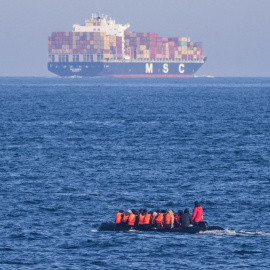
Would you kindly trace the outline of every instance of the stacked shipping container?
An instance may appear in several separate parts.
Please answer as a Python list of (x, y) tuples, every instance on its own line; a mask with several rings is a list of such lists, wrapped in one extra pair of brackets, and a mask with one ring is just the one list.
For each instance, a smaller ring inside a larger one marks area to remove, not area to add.
[(203, 52), (201, 43), (190, 42), (188, 38), (184, 37), (176, 38), (160, 37), (155, 33), (143, 33), (125, 32), (125, 51), (122, 53), (122, 36), (108, 35), (104, 32), (53, 32), (49, 39), (48, 44), (49, 54), (60, 54), (59, 61), (63, 62), (68, 61), (68, 55), (73, 55), (72, 61), (75, 61), (79, 58), (78, 55), (83, 55), (83, 61), (92, 61), (93, 55), (99, 55), (101, 59), (121, 59), (124, 57), (123, 53), (133, 59), (156, 59), (201, 60), (203, 59)]
[(160, 37), (155, 33), (143, 33), (125, 32), (125, 45), (126, 47), (125, 54), (130, 56), (132, 58), (139, 58), (164, 59), (174, 59), (199, 60), (203, 59), (202, 43), (197, 43), (191, 42), (185, 37), (176, 38)]
[(72, 54), (74, 55), (79, 54), (88, 56), (96, 54), (98, 55), (102, 55), (103, 58), (107, 58), (122, 59), (122, 37), (114, 36), (109, 36), (104, 32), (53, 32), (48, 41), (48, 48), (50, 54)]

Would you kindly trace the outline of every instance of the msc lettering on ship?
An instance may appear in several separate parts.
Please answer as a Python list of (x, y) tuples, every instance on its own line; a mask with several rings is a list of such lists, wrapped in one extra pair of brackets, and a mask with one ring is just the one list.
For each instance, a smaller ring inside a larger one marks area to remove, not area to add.
[(150, 64), (146, 63), (146, 73), (153, 73), (153, 64), (152, 63)]
[(168, 65), (169, 64), (163, 64), (163, 71), (162, 69), (163, 73), (168, 73), (169, 70)]
[(184, 64), (180, 64), (179, 67), (179, 71), (180, 73), (184, 73), (185, 71), (184, 67), (186, 66)]
[[(146, 73), (153, 73), (153, 63), (146, 63)], [(166, 74), (169, 72), (169, 66), (166, 62), (165, 64), (164, 62), (162, 72)], [(185, 65), (183, 64), (179, 64), (178, 69), (179, 73), (183, 74), (185, 71)]]

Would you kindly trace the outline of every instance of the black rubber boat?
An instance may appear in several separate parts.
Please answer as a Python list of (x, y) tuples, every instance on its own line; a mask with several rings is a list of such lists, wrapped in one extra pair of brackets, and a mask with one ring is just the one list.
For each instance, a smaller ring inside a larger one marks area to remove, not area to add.
[(184, 228), (182, 227), (174, 228), (170, 229), (166, 228), (159, 229), (155, 228), (141, 227), (134, 227), (130, 228), (130, 227), (126, 225), (118, 226), (117, 227), (115, 223), (111, 223), (107, 222), (109, 223), (102, 223), (98, 229), (98, 231), (121, 231), (125, 232), (130, 230), (145, 231), (169, 232), (172, 233), (185, 233), (194, 234), (205, 231), (221, 230), (225, 230), (221, 227), (217, 226), (209, 226), (207, 222), (199, 222), (199, 224), (198, 225)]

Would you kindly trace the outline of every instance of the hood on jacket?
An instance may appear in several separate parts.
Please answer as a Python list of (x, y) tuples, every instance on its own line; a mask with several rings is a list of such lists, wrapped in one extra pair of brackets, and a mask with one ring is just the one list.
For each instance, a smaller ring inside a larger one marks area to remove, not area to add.
[(197, 201), (195, 201), (195, 207), (197, 207), (201, 206), (199, 202)]

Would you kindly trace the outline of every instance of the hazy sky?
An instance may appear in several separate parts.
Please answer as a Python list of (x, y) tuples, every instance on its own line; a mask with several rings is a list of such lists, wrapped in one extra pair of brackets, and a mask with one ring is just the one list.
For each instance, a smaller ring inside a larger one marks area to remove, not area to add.
[(202, 41), (204, 48), (204, 54), (209, 58), (197, 74), (208, 74), (218, 76), (270, 76), (270, 0), (135, 0), (6, 0), (0, 0), (0, 76), (55, 76), (47, 71), (47, 39), (52, 31), (72, 31), (72, 24), (77, 23), (83, 24), (85, 19), (89, 19), (92, 12), (99, 12), (107, 14), (113, 18), (119, 23), (125, 23), (129, 22), (131, 26), (130, 30), (138, 32), (155, 32), (162, 36), (175, 37), (188, 36), (193, 41)]

